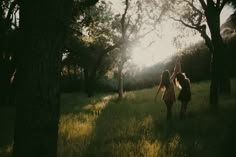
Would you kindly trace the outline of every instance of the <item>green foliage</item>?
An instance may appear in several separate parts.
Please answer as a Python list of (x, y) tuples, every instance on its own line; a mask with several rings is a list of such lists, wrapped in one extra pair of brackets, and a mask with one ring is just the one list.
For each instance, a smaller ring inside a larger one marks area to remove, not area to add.
[[(88, 98), (84, 95), (79, 93), (63, 94), (61, 98), (61, 115), (59, 128), (58, 151), (58, 157), (66, 157), (78, 156), (89, 157), (93, 156), (100, 157), (106, 156), (109, 157), (131, 156), (158, 157), (181, 157), (185, 156), (194, 157), (214, 157), (231, 156), (234, 152), (234, 145), (236, 138), (235, 134), (236, 128), (234, 124), (236, 112), (236, 85), (236, 81), (232, 80), (233, 91), (231, 96), (223, 96), (220, 101), (221, 107), (217, 113), (212, 113), (208, 107), (208, 96), (209, 82), (196, 83), (192, 84), (192, 100), (189, 105), (187, 112), (187, 116), (185, 120), (179, 120), (180, 103), (178, 101), (173, 107), (173, 117), (172, 121), (166, 121), (166, 107), (161, 100), (161, 95), (158, 96), (157, 102), (154, 102), (155, 88), (136, 91), (126, 92), (122, 101), (116, 101), (116, 95), (105, 96), (101, 94), (94, 98)], [(2, 130), (0, 133), (0, 156), (10, 156), (12, 149), (14, 114), (14, 108), (0, 108), (0, 123)]]
[[(198, 43), (193, 45), (175, 55), (181, 56), (182, 60), (182, 69), (191, 80), (191, 82), (196, 82), (204, 80), (209, 80), (210, 76), (210, 55), (208, 49), (202, 41)], [(124, 91), (134, 90), (153, 87), (159, 83), (160, 76), (163, 70), (167, 69), (172, 72), (175, 62), (176, 56), (173, 56), (160, 63), (158, 63), (150, 67), (147, 67), (141, 70), (136, 68), (129, 70), (124, 73)], [(230, 69), (231, 77), (235, 77), (236, 75), (234, 68), (236, 66), (234, 61), (236, 58), (234, 51), (236, 49), (235, 45), (236, 41), (236, 37), (235, 34), (231, 34), (224, 38), (227, 45), (227, 49), (224, 54), (228, 56), (228, 61)], [(112, 78), (107, 78), (103, 77), (99, 79), (96, 86), (98, 91), (117, 91), (117, 84), (116, 75)], [(82, 82), (78, 80), (77, 83), (75, 80), (73, 87), (79, 86)]]
[[(93, 6), (82, 11), (84, 12), (76, 16), (75, 15), (73, 22), (70, 27), (70, 31), (67, 35), (67, 40), (65, 50), (66, 48), (65, 54), (65, 58), (63, 61), (65, 68), (69, 68), (69, 66), (78, 66), (78, 67), (82, 73), (85, 68), (89, 72), (90, 76), (95, 71), (97, 77), (103, 76), (106, 72), (114, 66), (114, 59), (116, 55), (115, 51), (110, 51), (106, 52), (108, 47), (113, 46), (116, 42), (117, 38), (116, 31), (112, 27), (112, 22), (114, 22), (114, 16), (111, 10), (109, 4), (102, 1)], [(70, 71), (70, 69), (67, 70)]]

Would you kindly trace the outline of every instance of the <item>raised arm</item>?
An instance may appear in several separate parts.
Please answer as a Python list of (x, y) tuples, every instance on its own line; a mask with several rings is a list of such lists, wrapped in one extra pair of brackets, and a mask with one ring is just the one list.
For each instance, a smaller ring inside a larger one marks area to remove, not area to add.
[(179, 57), (178, 59), (177, 57), (176, 61), (173, 73), (172, 74), (170, 77), (170, 80), (174, 80), (176, 76), (176, 74), (182, 71), (181, 69), (181, 65)]

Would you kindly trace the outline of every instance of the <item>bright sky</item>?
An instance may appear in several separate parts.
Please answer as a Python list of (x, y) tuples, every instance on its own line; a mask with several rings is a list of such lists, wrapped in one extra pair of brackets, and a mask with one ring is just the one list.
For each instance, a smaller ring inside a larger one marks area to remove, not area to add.
[[(154, 33), (151, 33), (141, 40), (141, 42), (134, 47), (132, 51), (132, 53), (131, 62), (135, 64), (139, 67), (149, 66), (161, 61), (178, 52), (179, 50), (174, 46), (173, 42), (173, 38), (180, 33), (181, 34), (182, 32), (175, 27), (175, 23), (171, 20), (166, 20), (168, 21), (163, 22), (162, 26), (158, 26), (158, 29), (162, 30), (160, 32), (162, 33), (160, 37), (155, 36)], [(224, 23), (226, 20), (234, 11), (231, 7), (227, 6), (223, 9), (223, 10), (221, 14), (221, 23)], [(189, 45), (197, 42), (202, 39), (199, 34), (190, 37), (186, 37), (183, 44), (181, 45)], [(110, 0), (113, 4), (113, 8), (115, 12), (119, 12), (122, 13), (123, 9), (122, 3), (122, 0)], [(148, 46), (149, 43), (154, 40), (156, 41), (150, 46)]]

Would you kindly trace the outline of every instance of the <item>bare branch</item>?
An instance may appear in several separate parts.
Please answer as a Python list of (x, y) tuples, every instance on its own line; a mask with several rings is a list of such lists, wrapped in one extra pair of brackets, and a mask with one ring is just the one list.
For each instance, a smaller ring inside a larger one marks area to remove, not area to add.
[(129, 0), (125, 0), (125, 9), (123, 15), (122, 13), (121, 24), (122, 38), (124, 38), (126, 32), (125, 23), (125, 17), (126, 17), (129, 6)]
[[(219, 11), (221, 12), (226, 3), (230, 1), (228, 0), (223, 0), (219, 7)], [(219, 1), (220, 1), (221, 0), (219, 0)]]
[(16, 0), (12, 2), (9, 8), (8, 13), (6, 17), (6, 19), (10, 21), (11, 17), (14, 12), (15, 7), (17, 4), (17, 0)]
[(193, 20), (195, 18), (189, 17), (188, 19), (192, 25), (200, 26), (200, 25), (202, 21), (203, 15), (202, 11), (197, 8), (193, 3), (194, 3), (194, 0), (191, 1), (191, 2), (187, 0), (184, 0), (184, 2), (186, 2), (193, 10), (197, 12), (198, 16), (199, 15), (197, 20), (197, 24), (195, 24)]
[(205, 41), (206, 46), (209, 48), (211, 54), (212, 52), (213, 54), (213, 47), (212, 42), (209, 36), (207, 35), (206, 30), (206, 25), (205, 24), (201, 26), (200, 25), (199, 31), (201, 34), (201, 35)]
[(216, 8), (219, 8), (220, 6), (220, 4), (221, 0), (217, 0), (216, 4)]
[(152, 29), (138, 36), (136, 36), (134, 41), (137, 41), (141, 39), (142, 38), (143, 38), (155, 30), (155, 28)]
[(134, 33), (132, 32), (134, 32), (137, 25), (141, 18), (139, 14), (137, 18), (138, 19), (136, 19), (134, 24), (132, 28), (131, 27), (130, 35)]
[(205, 12), (207, 10), (207, 6), (204, 0), (199, 0), (199, 2), (200, 2), (202, 7), (204, 10)]
[(202, 13), (198, 8), (194, 6), (193, 2), (194, 1), (190, 2), (187, 0), (183, 0), (190, 5), (193, 9), (194, 10), (198, 12), (199, 14), (203, 14)]
[(198, 31), (198, 27), (197, 26), (193, 26), (189, 24), (188, 24), (181, 19), (177, 19), (173, 17), (169, 17), (173, 20), (179, 22), (185, 26), (189, 28), (194, 29)]

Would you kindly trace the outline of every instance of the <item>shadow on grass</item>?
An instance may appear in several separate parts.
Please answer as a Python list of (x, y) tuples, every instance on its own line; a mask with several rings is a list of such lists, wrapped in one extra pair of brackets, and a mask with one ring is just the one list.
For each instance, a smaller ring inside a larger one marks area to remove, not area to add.
[(82, 156), (84, 152), (87, 148), (90, 143), (90, 142), (93, 137), (95, 124), (97, 119), (101, 114), (102, 110), (105, 108), (109, 101), (110, 101), (111, 97), (107, 96), (101, 98), (99, 97), (91, 99), (86, 98), (82, 100), (84, 101), (83, 102), (74, 100), (75, 101), (71, 101), (71, 98), (77, 98), (72, 95), (62, 107), (62, 111), (60, 119), (59, 129), (58, 150), (58, 156), (64, 157), (65, 156), (69, 157), (78, 156)]
[[(180, 121), (177, 116), (180, 107), (178, 103), (173, 108), (174, 113), (172, 121), (166, 121), (166, 109), (164, 104), (160, 101), (156, 103), (153, 102), (153, 97), (154, 90), (150, 89), (127, 93), (123, 101), (117, 101), (110, 97), (99, 96), (95, 98), (90, 99), (76, 93), (72, 94), (63, 94), (61, 102), (61, 114), (59, 127), (58, 154), (59, 157), (123, 157), (197, 157), (213, 157), (232, 156), (234, 149), (236, 126), (235, 128), (236, 112), (235, 98), (224, 96), (219, 107), (221, 107), (218, 113), (211, 113), (206, 106), (207, 102), (206, 87), (199, 86), (195, 85), (195, 91), (199, 91), (193, 93), (193, 101), (189, 107), (187, 116), (185, 120)], [(13, 133), (6, 133), (7, 130), (4, 123), (4, 132), (0, 132), (0, 143), (4, 143), (0, 149), (0, 157), (4, 153), (11, 152), (11, 142), (13, 137)], [(7, 122), (6, 118), (14, 119), (14, 117), (4, 116), (0, 115), (1, 119), (0, 122)], [(5, 140), (1, 141), (5, 134), (10, 134)], [(13, 126), (8, 126), (8, 128), (13, 128)], [(2, 111), (15, 113), (11, 111)]]
[[(236, 107), (234, 103), (232, 103), (225, 106), (223, 106), (220, 111), (216, 113), (212, 113), (211, 111), (207, 111), (191, 114), (182, 120), (175, 119), (171, 121), (160, 120), (155, 122), (155, 136), (161, 143), (161, 148), (163, 152), (161, 156), (168, 156), (181, 157), (185, 156), (194, 157), (213, 157), (232, 156), (235, 152), (234, 148), (234, 144), (236, 140), (236, 135), (235, 137), (236, 129), (235, 123), (236, 117)], [(175, 145), (172, 144), (175, 143)]]
[(98, 117), (94, 130), (93, 138), (91, 140), (86, 150), (82, 156), (85, 157), (105, 157), (103, 156), (112, 157), (130, 157), (134, 156), (137, 157), (141, 156), (148, 157), (209, 157), (217, 157), (228, 156), (234, 153), (234, 143), (236, 139), (235, 136), (236, 127), (234, 126), (236, 117), (236, 109), (235, 100), (227, 99), (227, 104), (221, 104), (222, 107), (218, 113), (213, 113), (207, 109), (190, 110), (185, 120), (179, 120), (177, 115), (175, 114), (172, 121), (166, 121), (164, 112), (160, 117), (156, 116), (156, 112), (153, 112), (152, 104), (146, 104), (145, 109), (143, 108), (143, 104), (133, 104), (128, 100), (124, 99), (122, 102), (111, 101), (108, 106), (104, 109), (102, 114)]

